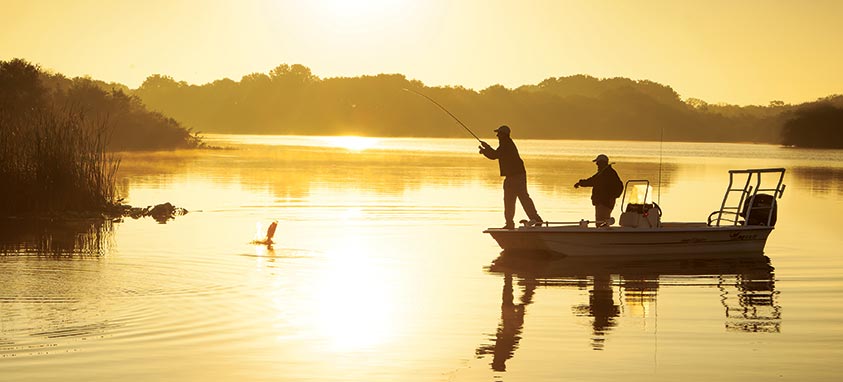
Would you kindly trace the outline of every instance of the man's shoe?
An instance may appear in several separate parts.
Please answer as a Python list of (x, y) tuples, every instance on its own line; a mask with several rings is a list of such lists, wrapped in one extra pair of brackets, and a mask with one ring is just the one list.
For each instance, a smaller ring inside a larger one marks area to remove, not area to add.
[(615, 219), (612, 217), (602, 221), (597, 221), (596, 224), (598, 228), (607, 227), (608, 227), (615, 223)]
[(541, 220), (530, 220), (527, 224), (528, 226), (533, 227), (540, 227), (543, 223), (543, 221)]
[(514, 229), (515, 227), (514, 228), (514, 223), (508, 223), (503, 227), (501, 228), (504, 229)]

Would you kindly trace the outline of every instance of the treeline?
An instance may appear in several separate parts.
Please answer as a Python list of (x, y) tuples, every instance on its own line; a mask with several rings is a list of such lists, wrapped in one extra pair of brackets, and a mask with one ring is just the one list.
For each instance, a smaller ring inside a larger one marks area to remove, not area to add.
[(799, 147), (828, 148), (843, 148), (843, 97), (838, 96), (823, 101), (805, 105), (792, 112), (792, 116), (784, 123), (783, 138), (782, 144)]
[(137, 96), (131, 94), (125, 85), (104, 82), (86, 78), (69, 78), (57, 73), (49, 73), (22, 59), (15, 59), (8, 61), (0, 61), (0, 123), (7, 125), (18, 122), (37, 119), (52, 112), (78, 114), (88, 120), (95, 121), (108, 131), (104, 144), (108, 150), (152, 150), (200, 147), (202, 143), (198, 135), (174, 119), (156, 111), (150, 111)]
[(224, 79), (201, 85), (191, 85), (163, 75), (151, 75), (134, 93), (150, 107), (208, 132), (235, 133), (325, 135), (352, 134), (376, 136), (433, 137), (462, 137), (466, 134), (447, 116), (426, 100), (402, 89), (407, 88), (421, 92), (437, 101), (482, 135), (491, 135), (491, 129), (501, 124), (510, 124), (519, 138), (657, 140), (782, 143), (781, 128), (796, 106), (773, 100), (768, 106), (713, 105), (698, 99), (684, 100), (670, 87), (649, 81), (637, 81), (624, 78), (600, 79), (583, 75), (547, 79), (537, 84), (510, 89), (497, 85), (479, 91), (458, 87), (430, 87), (399, 74), (321, 79), (303, 65), (281, 65), (266, 73), (251, 73), (236, 81)]

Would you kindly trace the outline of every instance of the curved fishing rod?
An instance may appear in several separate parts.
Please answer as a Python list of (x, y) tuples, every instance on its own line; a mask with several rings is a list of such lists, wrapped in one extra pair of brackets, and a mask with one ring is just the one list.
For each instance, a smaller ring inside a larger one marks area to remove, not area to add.
[(402, 90), (414, 93), (420, 96), (425, 98), (437, 106), (449, 115), (467, 131), (477, 140), (482, 144), (484, 142), (475, 134), (461, 121), (453, 114), (449, 111), (443, 106), (431, 98), (426, 95), (414, 90), (406, 88)]
[(664, 133), (664, 129), (663, 126), (661, 130), (660, 141), (659, 163), (658, 184), (658, 203), (660, 203), (660, 195), (661, 183), (662, 173), (663, 149)]

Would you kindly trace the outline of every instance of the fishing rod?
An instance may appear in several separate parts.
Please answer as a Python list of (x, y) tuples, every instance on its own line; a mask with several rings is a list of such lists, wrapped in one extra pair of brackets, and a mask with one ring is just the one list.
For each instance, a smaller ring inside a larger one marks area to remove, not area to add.
[(443, 106), (431, 98), (424, 94), (414, 90), (406, 88), (402, 90), (414, 93), (428, 100), (437, 106), (449, 115), (467, 131), (477, 140), (482, 144), (484, 142), (475, 134), (461, 121), (453, 114), (449, 111)]
[(658, 184), (658, 203), (660, 203), (661, 178), (662, 178), (663, 145), (664, 137), (664, 128), (662, 127), (661, 131), (660, 140), (659, 161)]

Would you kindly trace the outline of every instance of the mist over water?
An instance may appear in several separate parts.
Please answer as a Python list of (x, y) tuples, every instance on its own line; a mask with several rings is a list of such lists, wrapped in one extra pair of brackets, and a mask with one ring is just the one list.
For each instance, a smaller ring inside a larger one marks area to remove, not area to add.
[[(109, 223), (3, 222), (0, 235), (0, 379), (15, 381), (63, 380), (72, 381), (212, 380), (425, 381), (677, 380), (837, 380), (843, 351), (843, 264), (837, 215), (843, 214), (843, 151), (791, 149), (765, 145), (685, 143), (515, 140), (526, 163), (530, 193), (545, 220), (573, 221), (594, 216), (587, 189), (573, 189), (574, 182), (595, 172), (593, 157), (606, 153), (623, 180), (650, 179), (666, 221), (702, 221), (720, 205), (730, 169), (785, 167), (787, 188), (780, 202), (777, 224), (762, 255), (741, 256), (598, 259), (500, 259), (500, 248), (482, 229), (503, 226), (502, 183), (496, 164), (477, 154), (476, 141), (464, 139), (355, 138), (214, 135), (209, 142), (234, 148), (222, 150), (124, 154), (117, 187), (133, 206), (170, 202), (192, 212), (162, 225), (150, 219)], [(275, 246), (253, 245), (258, 223), (264, 227), (278, 220)], [(519, 206), (515, 220), (525, 217)]]

